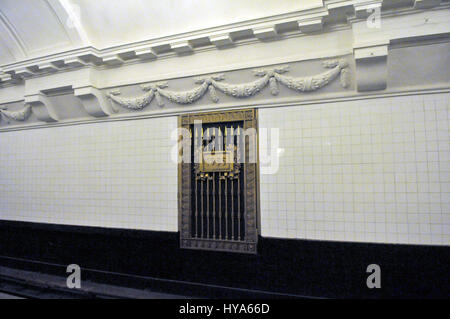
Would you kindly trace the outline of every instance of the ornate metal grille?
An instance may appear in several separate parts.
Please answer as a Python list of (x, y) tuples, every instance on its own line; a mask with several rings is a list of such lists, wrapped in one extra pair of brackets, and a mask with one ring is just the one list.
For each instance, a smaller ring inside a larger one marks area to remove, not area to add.
[[(257, 235), (257, 204), (256, 200), (257, 190), (256, 178), (257, 174), (257, 163), (249, 159), (249, 147), (256, 147), (256, 135), (254, 144), (249, 143), (249, 137), (245, 133), (248, 128), (256, 128), (256, 113), (254, 110), (223, 112), (181, 116), (181, 126), (190, 131), (190, 150), (191, 158), (190, 163), (180, 163), (180, 205), (181, 247), (185, 248), (217, 250), (256, 253)], [(201, 121), (201, 126), (196, 126), (197, 121)]]

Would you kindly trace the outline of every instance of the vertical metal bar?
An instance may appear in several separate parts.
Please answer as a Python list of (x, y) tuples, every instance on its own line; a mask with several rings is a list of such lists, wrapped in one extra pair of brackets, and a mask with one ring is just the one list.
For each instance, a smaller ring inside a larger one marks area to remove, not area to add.
[[(240, 199), (241, 197), (240, 184), (241, 166), (236, 180), (237, 182), (237, 224), (238, 240), (241, 240), (241, 208)], [(242, 161), (241, 156), (241, 151), (240, 149), (236, 149), (238, 162), (236, 165), (240, 165), (241, 161)], [(238, 126), (237, 131), (237, 139), (241, 139), (241, 135), (240, 132), (241, 128), (242, 127)], [(242, 141), (241, 140), (237, 141), (236, 141), (240, 148), (242, 148)]]
[(234, 219), (235, 215), (234, 210), (234, 191), (233, 187), (234, 181), (234, 176), (231, 176), (230, 182), (230, 186), (231, 190), (230, 189), (231, 197), (231, 213), (230, 211), (231, 219), (231, 239), (234, 240)]
[(201, 191), (200, 195), (201, 199), (201, 232), (200, 238), (203, 238), (203, 230), (204, 212), (204, 208), (203, 191), (203, 186), (204, 182), (201, 178), (200, 182), (201, 186)]
[[(230, 222), (231, 230), (229, 234), (228, 235), (229, 239), (233, 240), (234, 238), (234, 219), (233, 221), (234, 213), (234, 203), (233, 198), (234, 200), (233, 187), (233, 172), (230, 172), (230, 202)], [(228, 134), (227, 139), (227, 151), (232, 151), (233, 149), (234, 129), (232, 125), (230, 128), (230, 134)], [(230, 159), (233, 164), (234, 162), (234, 153), (232, 153), (232, 155)]]
[(241, 222), (241, 215), (240, 198), (241, 197), (240, 190), (240, 181), (239, 176), (238, 174), (237, 185), (237, 196), (238, 216), (238, 240), (241, 240), (241, 232), (240, 228)]
[(198, 194), (197, 196), (198, 188), (198, 180), (196, 176), (195, 178), (195, 221), (194, 234), (194, 238), (198, 237)]
[[(206, 238), (210, 238), (210, 198), (209, 183), (210, 177), (208, 173), (205, 174), (206, 178)], [(210, 142), (211, 135), (210, 133), (211, 129), (207, 127), (206, 132), (206, 140), (207, 146), (206, 151), (209, 152), (211, 151), (211, 147)]]
[[(200, 216), (200, 234), (199, 238), (203, 238), (203, 217), (204, 213), (203, 200), (203, 174), (200, 169), (199, 175), (200, 191), (200, 202), (201, 200), (200, 209), (201, 207)], [(200, 136), (199, 141), (200, 139), (199, 148), (200, 146), (199, 153), (199, 163), (197, 164), (202, 165), (203, 163), (203, 135), (204, 137), (203, 127), (201, 127), (200, 130), (201, 131), (199, 135)]]
[(218, 184), (218, 188), (219, 206), (219, 214), (218, 218), (219, 222), (219, 238), (222, 239), (222, 229), (221, 231), (222, 223), (222, 196), (221, 191), (222, 187), (221, 178), (221, 173), (219, 172)]
[(213, 173), (212, 183), (213, 183), (212, 187), (213, 199), (213, 217), (212, 221), (213, 233), (213, 238), (216, 239), (216, 203), (215, 199), (216, 195), (215, 187), (216, 179), (216, 173)]
[[(219, 200), (219, 209), (218, 213), (219, 227), (219, 239), (223, 239), (222, 236), (222, 173), (219, 172), (218, 183), (219, 192), (218, 196)], [(223, 151), (223, 144), (222, 131), (219, 125), (219, 130), (218, 135), (219, 133), (219, 139), (218, 141), (220, 149), (218, 150)]]
[[(195, 185), (195, 216), (194, 220), (195, 220), (194, 234), (194, 238), (198, 238), (198, 181), (198, 177), (196, 174), (194, 179)], [(197, 128), (195, 128), (194, 135), (194, 160), (196, 152), (198, 152), (199, 142), (198, 143), (200, 136)]]
[(210, 215), (210, 201), (209, 182), (209, 176), (208, 174), (204, 174), (206, 175), (206, 202), (207, 206), (206, 211), (206, 238), (209, 238), (209, 231), (210, 227), (209, 223)]
[[(216, 239), (216, 189), (216, 183), (217, 173), (213, 171), (212, 175), (212, 179), (213, 187), (212, 185), (213, 201), (213, 215), (212, 220), (213, 234), (213, 238)], [(216, 154), (217, 154), (218, 144), (217, 128), (215, 126), (213, 129), (214, 140), (214, 144), (213, 149), (215, 153)]]
[(228, 195), (227, 178), (227, 173), (224, 173), (225, 179), (224, 183), (225, 189), (225, 217), (224, 215), (225, 221), (225, 234), (224, 234), (225, 239), (228, 239), (228, 203)]

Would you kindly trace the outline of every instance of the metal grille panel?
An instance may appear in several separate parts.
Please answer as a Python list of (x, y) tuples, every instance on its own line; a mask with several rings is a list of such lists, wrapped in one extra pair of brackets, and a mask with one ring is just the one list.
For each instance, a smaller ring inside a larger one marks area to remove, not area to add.
[[(256, 253), (257, 232), (256, 177), (256, 163), (248, 163), (249, 144), (244, 133), (245, 129), (251, 127), (256, 128), (256, 119), (254, 109), (249, 111), (225, 112), (181, 116), (181, 122), (182, 128), (189, 129), (191, 141), (191, 162), (180, 164), (180, 200), (181, 248), (204, 249)], [(194, 125), (194, 121), (202, 120), (201, 127)]]

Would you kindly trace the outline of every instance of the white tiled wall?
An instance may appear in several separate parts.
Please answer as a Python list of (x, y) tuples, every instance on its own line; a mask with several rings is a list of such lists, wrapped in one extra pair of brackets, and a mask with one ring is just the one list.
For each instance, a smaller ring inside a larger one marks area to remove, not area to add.
[[(276, 174), (261, 174), (261, 220), (263, 236), (327, 240), (450, 245), (450, 177), (449, 94), (386, 98), (258, 110), (260, 128), (280, 128), (280, 166)], [(175, 117), (90, 124), (0, 133), (0, 219), (78, 225), (172, 231), (177, 231), (177, 165), (169, 157), (174, 142), (169, 139), (178, 122)], [(267, 141), (261, 140), (260, 150), (267, 153)]]
[[(269, 109), (260, 109), (259, 114), (260, 128), (280, 128), (280, 148), (285, 150), (280, 155), (280, 168), (276, 174), (261, 175), (261, 220), (263, 236), (326, 240), (450, 245), (450, 201), (449, 188), (450, 178), (449, 93), (408, 97), (396, 97)], [(266, 152), (267, 142), (260, 140), (260, 152)]]
[(177, 164), (171, 161), (170, 154), (173, 143), (170, 138), (172, 130), (178, 125), (176, 117), (90, 124), (0, 133), (0, 219), (49, 223), (169, 231), (177, 231)]

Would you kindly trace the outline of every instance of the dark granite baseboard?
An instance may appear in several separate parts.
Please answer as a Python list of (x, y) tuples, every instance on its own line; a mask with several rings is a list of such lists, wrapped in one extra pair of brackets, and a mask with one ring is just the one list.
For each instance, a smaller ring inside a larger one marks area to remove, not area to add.
[[(259, 238), (257, 255), (179, 249), (179, 233), (132, 230), (5, 221), (0, 221), (0, 255), (61, 265), (78, 264), (82, 268), (100, 270), (103, 275), (90, 273), (105, 282), (111, 279), (106, 272), (134, 275), (139, 282), (139, 276), (203, 284), (315, 297), (348, 298), (449, 298), (449, 272), (450, 250), (448, 246), (402, 245), (302, 240)], [(370, 289), (366, 287), (367, 266), (374, 263), (381, 266), (381, 289)], [(45, 267), (41, 264), (35, 263), (36, 270), (58, 272), (65, 271), (62, 267)], [(8, 266), (14, 266), (13, 259), (9, 259)]]

